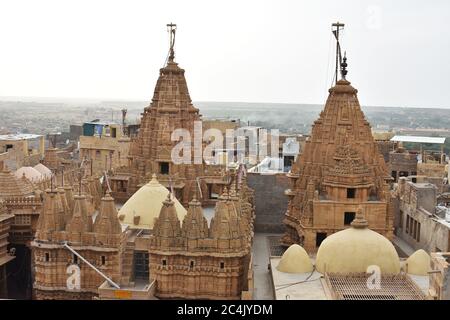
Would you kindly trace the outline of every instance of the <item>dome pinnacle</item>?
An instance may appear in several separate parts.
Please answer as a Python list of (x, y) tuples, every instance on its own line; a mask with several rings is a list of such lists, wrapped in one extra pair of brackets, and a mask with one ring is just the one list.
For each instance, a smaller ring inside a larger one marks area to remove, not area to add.
[(357, 211), (356, 215), (354, 219), (351, 223), (352, 228), (363, 229), (368, 227), (368, 223), (364, 216), (363, 211), (361, 207), (359, 207)]

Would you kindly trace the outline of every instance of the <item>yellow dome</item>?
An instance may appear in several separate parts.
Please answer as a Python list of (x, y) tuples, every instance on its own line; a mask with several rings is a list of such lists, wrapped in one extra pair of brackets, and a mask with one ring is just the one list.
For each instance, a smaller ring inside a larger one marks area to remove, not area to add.
[(406, 264), (407, 269), (406, 270), (408, 274), (419, 275), (424, 275), (422, 276), (428, 275), (428, 271), (430, 267), (430, 257), (424, 250), (420, 249), (415, 252), (407, 259), (405, 264)]
[[(159, 216), (163, 203), (167, 198), (169, 191), (157, 181), (155, 174), (151, 181), (139, 189), (123, 206), (119, 211), (118, 216), (121, 223), (125, 224), (134, 229), (153, 229), (154, 219)], [(177, 199), (173, 198), (175, 208), (179, 219), (182, 221), (187, 212)]]
[(293, 244), (285, 251), (281, 259), (278, 264), (277, 269), (279, 271), (289, 273), (305, 273), (313, 271), (313, 266), (309, 257), (307, 253), (301, 246), (297, 244)]
[(353, 273), (366, 272), (368, 267), (374, 265), (380, 267), (382, 273), (397, 274), (400, 272), (400, 262), (399, 257), (394, 247), (390, 241), (382, 235), (367, 228), (367, 223), (360, 209), (353, 223), (351, 228), (332, 234), (323, 241), (318, 250), (316, 260), (316, 269), (321, 273), (327, 272), (332, 273)]

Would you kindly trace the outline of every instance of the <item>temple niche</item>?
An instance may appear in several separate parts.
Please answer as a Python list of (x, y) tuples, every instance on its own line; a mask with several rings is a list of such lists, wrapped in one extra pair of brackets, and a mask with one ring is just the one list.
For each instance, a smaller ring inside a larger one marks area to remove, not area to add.
[[(203, 160), (194, 163), (194, 125), (197, 120), (201, 129), (202, 119), (198, 109), (192, 104), (185, 77), (185, 70), (180, 68), (175, 61), (174, 45), (176, 25), (168, 25), (171, 38), (171, 44), (167, 64), (161, 69), (155, 88), (151, 104), (143, 110), (138, 136), (132, 140), (129, 155), (129, 166), (118, 169), (111, 177), (111, 186), (114, 198), (125, 201), (141, 187), (151, 180), (152, 175), (156, 174), (158, 181), (168, 188), (173, 189), (176, 197), (186, 207), (192, 198), (193, 190), (200, 187), (201, 191), (200, 201), (204, 204), (211, 200), (211, 193), (217, 193), (222, 190), (221, 186), (225, 184), (222, 178), (223, 168), (217, 166), (205, 165)], [(180, 141), (171, 141), (171, 134), (177, 129), (185, 129), (190, 133), (192, 150), (190, 156), (191, 160), (189, 164), (175, 164), (172, 160), (171, 151)], [(196, 132), (200, 137), (202, 132)]]
[(348, 228), (355, 217), (358, 206), (363, 208), (371, 228), (391, 240), (393, 236), (393, 210), (391, 202), (389, 187), (390, 176), (383, 158), (372, 135), (370, 126), (361, 109), (357, 96), (357, 90), (345, 79), (347, 62), (345, 56), (341, 67), (342, 78), (330, 89), (326, 104), (318, 119), (314, 122), (310, 139), (306, 141), (304, 151), (298, 158), (288, 175), (292, 182), (292, 188), (286, 191), (289, 198), (288, 208), (285, 217), (286, 232), (282, 240), (283, 244), (288, 245), (299, 243), (309, 252), (315, 252), (325, 238), (338, 231)]

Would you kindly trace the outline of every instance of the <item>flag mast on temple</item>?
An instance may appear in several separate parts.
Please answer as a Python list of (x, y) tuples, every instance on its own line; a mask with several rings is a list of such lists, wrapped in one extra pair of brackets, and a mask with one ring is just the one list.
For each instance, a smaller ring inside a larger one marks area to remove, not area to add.
[[(343, 61), (340, 44), (340, 40), (339, 35), (340, 37), (340, 31), (344, 29), (345, 24), (338, 22), (332, 24), (332, 32), (336, 39), (336, 55), (335, 60), (336, 58), (335, 67), (335, 73), (334, 77), (335, 81), (335, 84), (337, 84), (338, 78), (338, 72), (340, 68), (342, 65)], [(343, 79), (345, 79), (345, 75), (342, 74), (342, 70), (341, 69), (341, 74)], [(344, 58), (346, 61), (345, 52), (344, 54)]]

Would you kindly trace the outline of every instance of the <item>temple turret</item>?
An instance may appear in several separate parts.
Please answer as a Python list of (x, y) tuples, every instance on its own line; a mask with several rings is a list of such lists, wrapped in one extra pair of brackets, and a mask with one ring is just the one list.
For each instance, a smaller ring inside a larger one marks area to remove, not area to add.
[(241, 248), (242, 243), (241, 239), (243, 235), (240, 226), (240, 220), (235, 206), (228, 193), (227, 187), (225, 188), (223, 194), (219, 198), (219, 200), (216, 205), (214, 217), (212, 219), (210, 233), (212, 238), (217, 239), (219, 248), (224, 249)]
[(93, 226), (93, 230), (96, 234), (96, 239), (97, 244), (102, 245), (110, 244), (115, 235), (118, 235), (122, 233), (122, 229), (119, 220), (117, 216), (117, 212), (116, 207), (113, 199), (108, 192), (101, 200), (100, 210)]
[(167, 248), (176, 247), (180, 245), (181, 232), (180, 222), (177, 215), (174, 203), (171, 199), (171, 195), (169, 192), (167, 199), (163, 203), (159, 216), (155, 222), (153, 232), (158, 241), (161, 248)]
[(57, 187), (57, 191), (60, 203), (61, 203), (61, 207), (64, 217), (64, 228), (71, 219), (72, 215), (72, 211), (71, 211), (67, 200), (66, 193), (63, 187), (59, 187), (58, 189)]
[(74, 208), (71, 221), (67, 225), (66, 230), (69, 234), (70, 241), (77, 242), (81, 242), (84, 234), (88, 232), (92, 232), (93, 225), (91, 217), (88, 214), (87, 203), (85, 195), (75, 195), (74, 198)]
[(186, 239), (188, 248), (191, 246), (191, 242), (195, 242), (192, 246), (196, 248), (196, 241), (199, 239), (203, 239), (208, 237), (209, 230), (208, 229), (208, 224), (206, 218), (204, 217), (200, 202), (197, 199), (195, 195), (194, 198), (189, 204), (189, 207), (186, 215), (183, 221), (182, 228), (183, 235)]
[(3, 161), (0, 161), (0, 198), (6, 199), (13, 197), (27, 197), (33, 195), (33, 188), (27, 179), (17, 178), (6, 166)]
[(43, 209), (40, 215), (38, 220), (36, 233), (35, 237), (40, 240), (51, 241), (54, 233), (54, 232), (63, 231), (65, 226), (64, 213), (61, 201), (57, 191), (53, 190), (47, 189), (44, 194)]
[(66, 198), (67, 204), (69, 208), (69, 212), (71, 213), (73, 212), (74, 204), (73, 187), (69, 185), (66, 185), (62, 188), (64, 189)]

